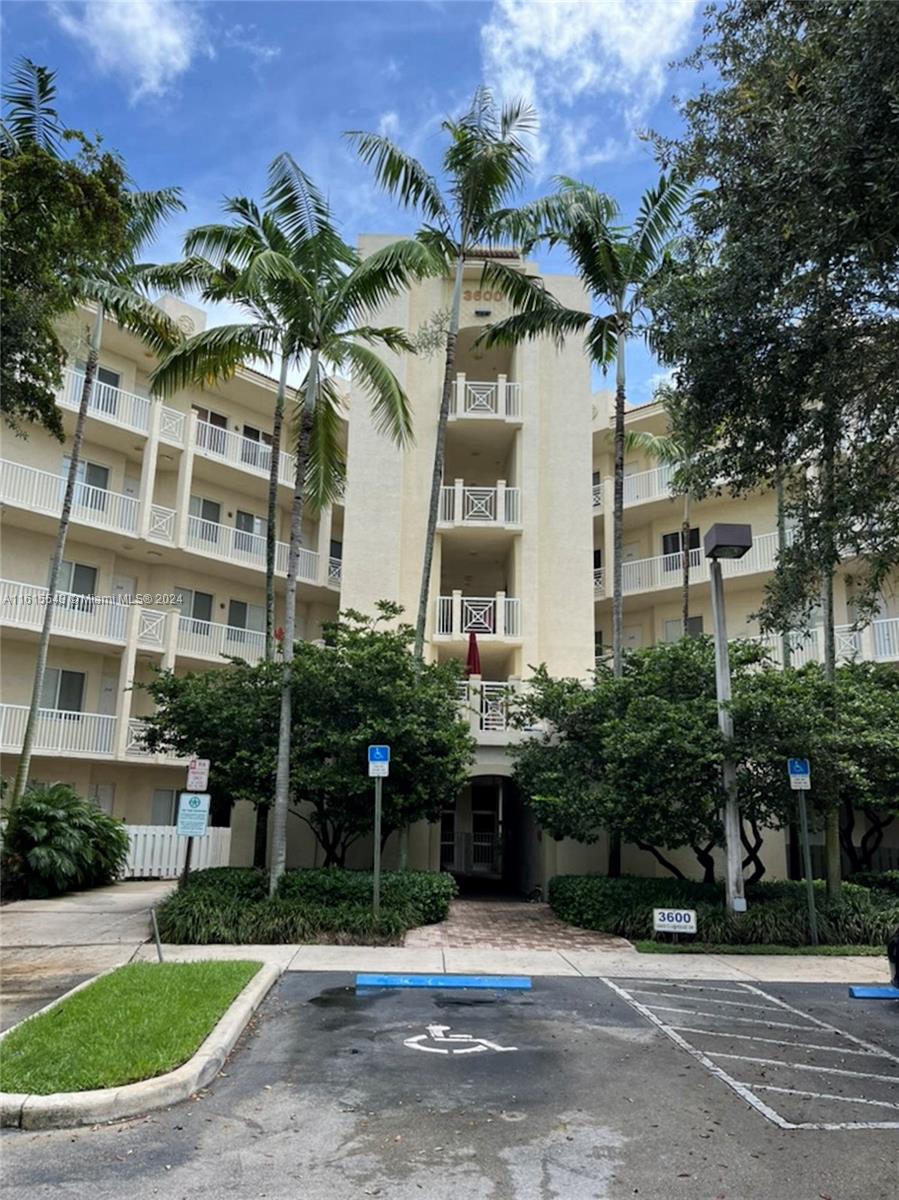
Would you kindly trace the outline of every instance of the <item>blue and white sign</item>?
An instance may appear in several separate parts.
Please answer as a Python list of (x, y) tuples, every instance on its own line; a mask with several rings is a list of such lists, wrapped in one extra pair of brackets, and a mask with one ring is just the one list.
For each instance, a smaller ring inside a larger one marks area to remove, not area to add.
[(385, 777), (389, 776), (390, 747), (386, 745), (369, 745), (368, 750), (368, 771), (369, 777)]
[(796, 790), (810, 790), (810, 764), (808, 759), (800, 758), (789, 758), (787, 763), (791, 789)]
[(653, 908), (653, 927), (655, 932), (689, 933), (693, 934), (697, 933), (697, 919), (695, 910), (684, 910), (661, 908)]
[(207, 835), (210, 804), (210, 795), (190, 792), (180, 792), (176, 832), (177, 836), (192, 837), (200, 837)]

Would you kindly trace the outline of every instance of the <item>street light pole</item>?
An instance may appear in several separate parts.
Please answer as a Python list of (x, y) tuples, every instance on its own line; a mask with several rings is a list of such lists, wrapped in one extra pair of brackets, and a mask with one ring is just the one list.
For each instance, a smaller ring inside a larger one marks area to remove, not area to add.
[[(727, 749), (722, 766), (724, 801), (724, 821), (726, 856), (726, 905), (732, 912), (744, 912), (746, 908), (742, 867), (742, 857), (736, 771), (736, 766), (731, 752)], [(723, 737), (730, 744), (733, 739), (733, 721), (729, 707), (731, 699), (731, 679), (726, 628), (725, 605), (721, 563), (715, 557), (709, 562), (714, 633), (718, 722)]]

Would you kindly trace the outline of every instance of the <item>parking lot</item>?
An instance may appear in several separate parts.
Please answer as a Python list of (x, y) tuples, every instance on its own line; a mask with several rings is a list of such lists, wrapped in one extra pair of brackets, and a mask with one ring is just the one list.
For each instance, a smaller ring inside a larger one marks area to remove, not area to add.
[(372, 1196), (401, 1200), (578, 1200), (632, 1197), (654, 1200), (886, 1200), (895, 1196), (899, 1139), (899, 1004), (849, 1001), (843, 986), (572, 978), (534, 978), (531, 991), (357, 990), (351, 974), (298, 972), (282, 976), (220, 1078), (198, 1099), (118, 1126), (46, 1133), (8, 1132), (3, 1141), (5, 1187), (28, 1197), (251, 1197), (335, 1200)]

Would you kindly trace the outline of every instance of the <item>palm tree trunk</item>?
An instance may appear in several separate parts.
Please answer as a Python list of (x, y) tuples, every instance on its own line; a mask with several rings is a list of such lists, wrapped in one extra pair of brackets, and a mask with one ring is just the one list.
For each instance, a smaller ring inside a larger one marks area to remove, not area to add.
[(460, 316), (461, 296), (464, 262), (464, 255), (461, 250), (457, 259), (449, 326), (447, 334), (444, 379), (436, 436), (434, 459), (417, 618), (414, 651), (416, 657), (422, 659), (424, 651), (424, 642), (430, 594), (430, 579), (444, 470), (446, 431), (452, 394), (457, 341)]
[(46, 604), (38, 647), (31, 699), (11, 804), (16, 804), (21, 798), (27, 785), (33, 745), (45, 675), (54, 606), (60, 568), (64, 552), (73, 500), (87, 411), (98, 361), (104, 315), (104, 305), (98, 304), (89, 346), (79, 407), (76, 421), (64, 496), (54, 551), (51, 562)]
[[(619, 327), (616, 351), (616, 383), (614, 440), (612, 610), (613, 672), (617, 678), (623, 674), (623, 604), (622, 581), (623, 531), (623, 499), (626, 389), (625, 362), (625, 337), (623, 328)], [(610, 877), (619, 877), (621, 872), (621, 837), (619, 832), (613, 829), (609, 832), (608, 873)]]
[[(826, 534), (828, 542), (824, 556), (823, 607), (823, 663), (828, 695), (829, 719), (836, 722), (836, 703), (835, 673), (836, 663), (833, 575), (834, 563), (838, 561), (835, 532), (836, 512), (834, 459), (837, 433), (834, 428), (832, 405), (826, 400), (824, 448), (821, 461), (821, 482)], [(831, 799), (825, 817), (825, 854), (827, 895), (836, 899), (841, 893), (841, 856), (839, 808)]]
[(265, 658), (270, 661), (274, 658), (275, 599), (275, 568), (279, 474), (279, 465), (288, 361), (287, 353), (283, 353), (273, 418), (268, 494), (266, 541), (266, 613)]
[(681, 536), (682, 562), (682, 630), (683, 636), (687, 635), (689, 612), (689, 593), (691, 564), (690, 557), (690, 494), (685, 492)]
[[(787, 547), (787, 537), (784, 486), (784, 477), (782, 469), (778, 468), (775, 480), (777, 511), (778, 556), (781, 561)], [(785, 670), (790, 667), (792, 649), (788, 629), (784, 628), (781, 632), (781, 650), (782, 666)]]
[(273, 818), (270, 895), (274, 895), (278, 882), (286, 867), (287, 818), (289, 806), (292, 711), (291, 695), (296, 616), (296, 586), (301, 542), (306, 466), (318, 389), (319, 352), (313, 349), (310, 357), (309, 374), (302, 410), (295, 468), (295, 482), (292, 505), (285, 603), (284, 637), (282, 644), (283, 667), (282, 672), (276, 778)]

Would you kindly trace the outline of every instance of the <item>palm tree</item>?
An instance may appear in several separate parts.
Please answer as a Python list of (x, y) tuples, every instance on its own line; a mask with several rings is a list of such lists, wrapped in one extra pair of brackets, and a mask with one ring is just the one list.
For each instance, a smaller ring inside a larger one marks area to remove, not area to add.
[[(289, 368), (300, 370), (302, 380), (296, 390), (296, 451), (287, 572), (270, 886), (273, 893), (285, 868), (291, 737), (291, 668), (294, 652), (297, 577), (304, 505), (307, 500), (316, 509), (336, 498), (345, 470), (340, 440), (341, 397), (332, 375), (350, 371), (369, 395), (377, 427), (401, 445), (412, 437), (408, 400), (395, 376), (375, 350), (411, 351), (411, 343), (400, 328), (369, 326), (368, 314), (432, 266), (429, 250), (411, 240), (393, 243), (363, 261), (338, 235), (327, 201), (289, 154), (282, 154), (271, 164), (264, 212), (242, 197), (226, 203), (236, 222), (193, 229), (186, 238), (187, 260), (157, 274), (157, 279), (184, 287), (197, 286), (207, 299), (232, 299), (252, 317), (250, 323), (219, 326), (192, 336), (165, 358), (154, 373), (154, 386), (165, 392), (228, 375), (249, 358), (268, 364), (280, 359), (279, 394), (282, 418)], [(269, 570), (273, 572), (277, 477), (273, 446), (273, 463), (269, 494)]]
[[(676, 478), (678, 470), (688, 470), (693, 459), (683, 443), (670, 435), (656, 435), (646, 431), (626, 431), (623, 449), (627, 452), (643, 452), (660, 464), (672, 468)], [(680, 544), (682, 565), (682, 634), (686, 635), (689, 616), (689, 593), (691, 566), (690, 551), (690, 528), (692, 495), (688, 484), (678, 487), (683, 497), (683, 505)]]
[[(445, 337), (445, 366), (437, 428), (414, 646), (415, 656), (423, 657), (433, 554), (444, 468), (446, 432), (451, 400), (459, 324), (463, 272), (466, 260), (479, 257), (477, 252), (507, 242), (506, 222), (514, 212), (505, 206), (527, 177), (531, 162), (526, 139), (537, 128), (534, 110), (522, 101), (514, 101), (498, 110), (489, 89), (478, 88), (468, 110), (461, 118), (443, 120), (441, 128), (449, 139), (443, 154), (444, 190), (419, 161), (381, 134), (351, 131), (347, 135), (366, 164), (372, 166), (378, 183), (405, 207), (417, 209), (426, 220), (416, 237), (433, 252), (432, 275), (453, 275), (453, 289)], [(538, 285), (508, 265), (486, 258), (482, 279), (502, 286), (515, 306), (534, 312), (551, 303)]]
[(596, 189), (567, 177), (559, 177), (559, 192), (525, 206), (506, 217), (503, 227), (519, 240), (525, 252), (540, 243), (565, 246), (594, 301), (608, 310), (598, 315), (543, 304), (493, 325), (484, 338), (485, 345), (509, 344), (550, 333), (558, 337), (575, 332), (585, 332), (585, 346), (594, 363), (605, 368), (614, 360), (616, 365), (614, 437), (613, 580), (613, 669), (619, 677), (623, 667), (622, 617), (622, 555), (627, 341), (634, 336), (648, 338), (647, 296), (668, 254), (674, 224), (688, 194), (687, 185), (663, 174), (657, 186), (643, 193), (637, 218), (629, 229), (612, 223), (620, 213), (615, 202)]
[[(63, 558), (75, 490), (86, 416), (98, 361), (104, 318), (110, 311), (121, 325), (138, 336), (157, 354), (171, 347), (181, 335), (176, 325), (142, 294), (144, 268), (137, 261), (141, 249), (152, 240), (162, 221), (175, 210), (183, 207), (177, 188), (146, 192), (126, 192), (122, 197), (126, 212), (126, 233), (123, 250), (105, 271), (78, 280), (79, 301), (95, 307), (80, 398), (69, 459), (64, 495), (48, 583), (48, 591), (38, 648), (31, 698), (11, 804), (17, 803), (27, 787), (34, 738), (45, 674), (59, 572)], [(50, 153), (59, 154), (63, 131), (51, 106), (55, 93), (52, 74), (26, 60), (17, 77), (18, 88), (3, 133), (4, 152), (15, 153), (28, 144), (37, 144)]]

